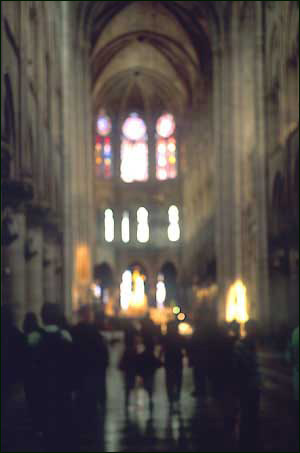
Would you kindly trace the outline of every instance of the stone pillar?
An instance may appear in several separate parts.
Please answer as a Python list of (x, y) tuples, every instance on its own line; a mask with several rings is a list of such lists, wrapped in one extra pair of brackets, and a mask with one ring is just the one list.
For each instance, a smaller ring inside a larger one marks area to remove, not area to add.
[(116, 204), (113, 209), (114, 219), (114, 243), (117, 244), (121, 244), (122, 242), (122, 223), (123, 211), (124, 210), (120, 209)]
[(40, 314), (44, 299), (43, 288), (43, 231), (41, 225), (35, 225), (29, 224), (27, 230), (27, 236), (25, 249), (26, 271), (26, 283), (27, 287), (26, 289), (27, 303), (26, 307), (27, 311), (34, 312), (38, 317)]
[(48, 239), (44, 236), (45, 238), (43, 252), (43, 283), (44, 301), (46, 302), (55, 303), (57, 299), (56, 296), (56, 290), (55, 265), (55, 245), (52, 239)]
[(148, 126), (148, 157), (149, 167), (148, 172), (149, 180), (154, 182), (155, 180), (156, 182), (156, 138), (155, 125), (151, 122)]
[(232, 227), (233, 223), (234, 190), (233, 177), (233, 160), (232, 137), (232, 101), (231, 80), (232, 76), (231, 57), (231, 43), (228, 35), (223, 30), (220, 38), (220, 42), (216, 42), (213, 51), (213, 90), (214, 124), (215, 172), (214, 176), (216, 183), (215, 195), (216, 215), (216, 245), (217, 267), (217, 275), (219, 290), (219, 299), (218, 316), (220, 320), (224, 320), (226, 315), (226, 295), (229, 285), (233, 282), (234, 276), (234, 240)]
[(130, 245), (136, 245), (138, 244), (137, 237), (137, 207), (132, 207), (134, 208), (129, 211), (130, 223)]
[(55, 269), (56, 291), (56, 302), (61, 305), (65, 306), (64, 296), (63, 291), (63, 261), (62, 254), (63, 252), (62, 247), (59, 241), (57, 241), (55, 245)]
[(157, 276), (155, 270), (153, 269), (154, 270), (149, 269), (149, 272), (147, 277), (148, 293), (148, 308), (152, 307), (156, 307), (156, 280)]
[(47, 302), (53, 303), (57, 302), (57, 280), (56, 275), (57, 253), (57, 241), (58, 233), (57, 220), (54, 214), (49, 212), (44, 222), (43, 227), (44, 242), (43, 247), (43, 283), (44, 301)]
[(264, 84), (264, 40), (263, 7), (262, 2), (255, 2), (257, 15), (256, 20), (255, 47), (255, 66), (256, 70), (255, 77), (256, 84), (255, 89), (255, 113), (255, 122), (257, 137), (255, 173), (256, 177), (254, 184), (256, 189), (257, 223), (257, 241), (256, 245), (257, 249), (257, 289), (258, 300), (261, 307), (261, 317), (264, 324), (268, 327), (270, 320), (269, 277), (267, 235), (267, 197), (266, 174), (267, 147), (265, 137), (265, 107)]
[[(216, 44), (213, 50), (213, 134), (215, 154), (214, 155), (214, 163), (213, 167), (215, 171), (214, 177), (215, 183), (216, 228), (215, 229), (215, 242), (217, 262), (217, 278), (219, 290), (219, 300), (218, 315), (221, 320), (225, 320), (225, 309), (224, 266), (222, 224), (223, 220), (222, 209), (222, 201), (219, 196), (222, 194), (221, 181), (222, 170), (221, 133), (221, 125), (222, 121), (221, 108), (222, 108), (221, 97), (222, 85), (221, 87), (222, 61), (222, 50), (219, 43)], [(185, 288), (189, 286), (186, 284)]]
[(5, 281), (3, 283), (6, 287), (4, 292), (6, 300), (2, 301), (3, 303), (11, 304), (17, 326), (21, 329), (26, 308), (26, 289), (25, 266), (25, 259), (24, 255), (26, 232), (26, 224), (25, 215), (23, 210), (15, 210), (9, 209), (3, 219), (9, 220), (9, 227), (6, 235), (2, 230), (2, 236), (4, 233), (7, 240), (3, 247), (3, 257), (5, 264)]

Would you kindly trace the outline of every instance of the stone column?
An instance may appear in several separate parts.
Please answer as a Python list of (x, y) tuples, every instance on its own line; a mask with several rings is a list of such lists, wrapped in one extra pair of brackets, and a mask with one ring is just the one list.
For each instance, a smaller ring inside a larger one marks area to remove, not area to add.
[(44, 302), (56, 303), (56, 289), (55, 266), (55, 246), (53, 241), (45, 238), (44, 246), (43, 251), (43, 282)]
[(43, 233), (44, 237), (43, 250), (43, 283), (44, 301), (47, 302), (53, 303), (57, 302), (57, 280), (56, 275), (57, 253), (57, 242), (58, 232), (56, 219), (54, 214), (49, 213), (43, 225)]
[(218, 315), (221, 320), (224, 320), (226, 315), (226, 295), (229, 285), (233, 282), (234, 276), (234, 256), (233, 217), (234, 195), (233, 172), (232, 125), (232, 86), (231, 82), (232, 74), (232, 55), (230, 37), (222, 30), (220, 38), (220, 42), (216, 42), (213, 51), (213, 96), (214, 118), (215, 175), (214, 175), (216, 187), (215, 191), (216, 219), (216, 245), (217, 267), (217, 275), (219, 290), (219, 302)]
[(34, 312), (38, 317), (40, 314), (44, 299), (43, 288), (43, 231), (41, 225), (37, 224), (33, 224), (30, 222), (27, 229), (27, 236), (25, 249), (26, 271), (26, 289), (27, 303), (26, 307), (27, 311)]
[(262, 2), (255, 2), (257, 15), (256, 19), (255, 48), (255, 69), (256, 67), (255, 80), (256, 84), (255, 89), (256, 96), (255, 97), (255, 121), (257, 137), (255, 174), (257, 178), (253, 185), (256, 187), (257, 225), (257, 288), (258, 300), (261, 307), (261, 318), (267, 328), (270, 322), (269, 278), (268, 265), (267, 230), (267, 198), (266, 175), (266, 170), (267, 148), (265, 138), (265, 113), (264, 78), (264, 48), (263, 7)]
[(63, 293), (64, 288), (63, 275), (64, 277), (63, 266), (63, 250), (62, 246), (59, 241), (56, 244), (56, 255), (55, 266), (56, 288), (56, 302), (64, 306), (65, 308), (64, 291)]
[(147, 275), (148, 294), (148, 308), (153, 306), (156, 307), (156, 278), (157, 276), (155, 270), (149, 269), (148, 276)]
[(156, 138), (155, 125), (151, 121), (148, 125), (148, 163), (149, 161), (148, 176), (150, 181), (155, 181), (156, 179)]
[(114, 220), (114, 243), (118, 245), (122, 243), (122, 223), (123, 211), (121, 207), (121, 211), (117, 205), (116, 204), (113, 208)]
[(26, 308), (26, 289), (25, 266), (25, 260), (24, 253), (26, 233), (26, 221), (24, 211), (21, 209), (10, 209), (9, 208), (3, 219), (7, 219), (9, 227), (6, 232), (2, 231), (2, 235), (6, 234), (1, 240), (7, 239), (5, 244), (3, 246), (3, 257), (5, 264), (5, 281), (1, 282), (6, 286), (4, 294), (7, 299), (1, 302), (11, 304), (17, 326), (21, 329)]
[[(222, 50), (219, 43), (216, 43), (213, 50), (213, 136), (215, 153), (214, 156), (214, 163), (215, 175), (214, 173), (215, 187), (216, 225), (215, 232), (215, 242), (217, 262), (217, 278), (219, 290), (219, 304), (218, 315), (221, 320), (225, 320), (225, 310), (224, 265), (222, 225), (223, 221), (222, 208), (222, 201), (220, 197), (222, 193), (221, 181), (222, 169), (222, 154), (221, 145), (222, 143), (221, 134), (222, 114), (221, 116), (222, 103), (221, 98), (222, 86), (221, 82), (222, 78)], [(185, 283), (185, 288), (188, 287)]]
[(137, 207), (133, 207), (129, 212), (130, 220), (130, 245), (136, 245), (138, 244), (137, 237)]

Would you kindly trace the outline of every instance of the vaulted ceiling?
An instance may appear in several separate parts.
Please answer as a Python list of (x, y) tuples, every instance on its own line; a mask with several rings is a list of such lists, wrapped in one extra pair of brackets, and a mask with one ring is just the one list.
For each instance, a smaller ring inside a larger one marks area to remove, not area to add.
[(211, 78), (211, 37), (218, 27), (218, 12), (215, 8), (215, 4), (223, 4), (222, 9), (229, 2), (183, 1), (113, 1), (85, 1), (77, 2), (78, 10), (78, 19), (86, 35), (90, 39), (94, 109), (96, 114), (100, 108), (105, 107), (121, 113), (132, 109), (147, 112), (170, 110), (182, 115), (195, 99), (204, 94)]

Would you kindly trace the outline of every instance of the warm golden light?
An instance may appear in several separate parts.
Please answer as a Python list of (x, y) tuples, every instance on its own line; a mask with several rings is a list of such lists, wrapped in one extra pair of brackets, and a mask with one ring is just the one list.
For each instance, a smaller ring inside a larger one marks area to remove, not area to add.
[(226, 305), (226, 321), (230, 322), (234, 320), (242, 324), (246, 322), (249, 318), (247, 310), (247, 291), (245, 286), (241, 280), (237, 280), (234, 284), (231, 285), (229, 289), (227, 294)]
[(173, 320), (174, 319), (173, 314), (173, 310), (169, 307), (165, 307), (165, 306), (161, 308), (155, 308), (153, 307), (149, 308), (149, 313), (150, 317), (154, 323), (161, 326), (162, 333), (165, 334), (167, 330), (167, 323)]
[(184, 321), (186, 316), (185, 315), (184, 313), (180, 313), (177, 315), (177, 319), (180, 321)]
[(89, 247), (86, 245), (80, 245), (76, 247), (75, 258), (75, 264), (76, 280), (79, 285), (85, 285), (90, 284), (91, 278), (91, 261)]
[(189, 323), (185, 322), (181, 322), (178, 327), (179, 334), (182, 335), (186, 336), (194, 334), (193, 333), (193, 329), (192, 327)]
[(146, 300), (145, 289), (144, 284), (145, 276), (141, 274), (138, 270), (134, 270), (132, 277), (133, 287), (131, 303), (132, 307), (140, 307), (146, 305)]
[(120, 300), (122, 312), (122, 315), (129, 316), (140, 316), (144, 315), (147, 310), (148, 299), (145, 290), (145, 283), (146, 277), (136, 268), (132, 273), (128, 270), (123, 273), (122, 282), (120, 286)]
[(196, 291), (196, 296), (197, 300), (201, 302), (202, 300), (206, 299), (210, 299), (216, 297), (218, 290), (218, 288), (216, 284), (213, 284), (208, 287), (202, 288), (197, 288)]

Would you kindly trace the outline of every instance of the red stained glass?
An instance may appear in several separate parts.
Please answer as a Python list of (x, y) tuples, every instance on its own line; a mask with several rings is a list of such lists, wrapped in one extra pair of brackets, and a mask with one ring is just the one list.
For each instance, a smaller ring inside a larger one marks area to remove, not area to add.
[(95, 173), (97, 178), (103, 178), (108, 179), (112, 177), (112, 156), (111, 141), (110, 137), (103, 137), (98, 134), (96, 135), (95, 154)]

